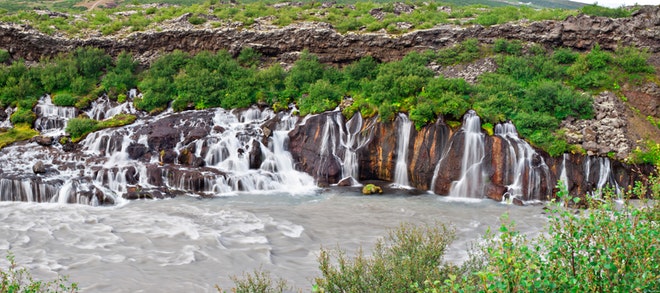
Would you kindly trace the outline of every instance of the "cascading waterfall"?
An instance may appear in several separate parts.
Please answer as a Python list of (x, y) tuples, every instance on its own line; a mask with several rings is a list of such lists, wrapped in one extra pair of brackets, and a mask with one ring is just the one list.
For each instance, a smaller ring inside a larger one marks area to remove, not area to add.
[(50, 95), (45, 95), (40, 99), (35, 107), (35, 112), (37, 113), (38, 117), (35, 123), (35, 129), (43, 133), (47, 133), (50, 135), (59, 135), (64, 134), (64, 130), (66, 127), (68, 120), (77, 116), (78, 110), (74, 107), (61, 107), (53, 104)]
[(567, 163), (569, 158), (569, 154), (568, 153), (564, 153), (562, 159), (562, 168), (560, 172), (559, 178), (561, 182), (562, 186), (560, 187), (566, 192), (568, 192), (569, 185), (569, 181), (567, 167)]
[(364, 120), (360, 113), (356, 113), (352, 118), (344, 123), (344, 117), (340, 111), (336, 111), (333, 115), (328, 115), (325, 122), (322, 135), (323, 139), (319, 151), (321, 159), (319, 166), (324, 167), (331, 162), (327, 160), (333, 160), (337, 162), (341, 165), (342, 179), (339, 181), (344, 181), (349, 180), (352, 186), (361, 186), (358, 180), (359, 176), (358, 156), (357, 152), (368, 144), (372, 137), (372, 125), (365, 125)]
[(371, 127), (366, 127), (368, 133), (361, 133), (364, 126), (364, 120), (359, 112), (357, 113), (346, 122), (345, 127), (341, 127), (343, 119), (343, 115), (338, 110), (336, 117), (336, 121), (339, 126), (340, 134), (340, 144), (344, 150), (344, 156), (342, 162), (342, 177), (345, 179), (351, 179), (354, 186), (359, 186), (360, 184), (357, 179), (359, 178), (359, 171), (357, 151), (367, 145), (371, 139)]
[[(619, 185), (612, 174), (610, 158), (602, 157), (591, 157), (587, 156), (584, 165), (586, 171), (585, 178), (587, 185), (593, 187), (590, 194), (595, 197), (601, 197), (603, 188), (609, 187), (613, 188), (616, 194), (620, 194), (621, 192)], [(592, 169), (598, 172), (596, 178), (591, 178)]]
[(395, 167), (395, 171), (393, 187), (404, 188), (411, 188), (409, 181), (407, 156), (408, 158), (408, 147), (409, 147), (412, 123), (405, 114), (400, 113), (397, 119), (398, 132), (397, 135), (397, 159)]
[(15, 110), (14, 108), (8, 108), (4, 109), (4, 115), (2, 116), (6, 116), (6, 119), (0, 119), (0, 128), (9, 128), (13, 127), (11, 122), (10, 119), (10, 118), (12, 114)]
[[(277, 115), (271, 110), (260, 110), (256, 107), (241, 111), (228, 111), (221, 109), (175, 113), (167, 111), (156, 116), (140, 118), (132, 125), (93, 132), (80, 142), (78, 150), (67, 152), (60, 147), (44, 147), (34, 143), (18, 144), (1, 149), (0, 163), (4, 166), (0, 174), (0, 192), (2, 200), (11, 200), (86, 204), (93, 205), (122, 203), (124, 195), (134, 198), (151, 198), (172, 192), (195, 195), (212, 196), (242, 192), (271, 191), (295, 194), (314, 192), (316, 185), (312, 177), (295, 169), (291, 155), (287, 150), (288, 134), (296, 125), (297, 117), (284, 113), (278, 114), (279, 121), (267, 139), (260, 125)], [(175, 147), (168, 150), (152, 149), (148, 127), (159, 121), (172, 121), (170, 130), (177, 133), (175, 141), (165, 142)], [(89, 113), (96, 117), (108, 117), (117, 113), (131, 113), (132, 108), (122, 104), (110, 106), (104, 104), (109, 102), (101, 98)], [(189, 154), (201, 161), (200, 167), (190, 168), (180, 162), (182, 154)], [(45, 98), (38, 110), (40, 115), (62, 110), (52, 106)], [(207, 129), (208, 135), (188, 137), (189, 129)], [(32, 165), (42, 164), (47, 168), (44, 174), (32, 174)], [(163, 163), (163, 156), (168, 151), (175, 154), (174, 163)], [(140, 150), (134, 159), (130, 156), (131, 148)]]
[(459, 180), (452, 183), (449, 196), (456, 197), (478, 198), (483, 197), (485, 188), (483, 171), (481, 167), (485, 156), (484, 139), (484, 135), (481, 131), (481, 122), (475, 111), (471, 110), (464, 116), (462, 130), (464, 137), (464, 149), (461, 164), (461, 175)]
[(550, 172), (549, 168), (542, 157), (525, 141), (519, 138), (516, 128), (511, 122), (501, 124), (497, 124), (494, 130), (494, 134), (502, 138), (508, 145), (508, 154), (506, 164), (504, 169), (510, 171), (505, 174), (504, 183), (507, 187), (507, 192), (510, 198), (518, 198), (524, 201), (539, 200), (544, 193), (548, 196), (548, 192), (541, 189), (541, 183), (544, 178), (546, 182), (550, 182)]

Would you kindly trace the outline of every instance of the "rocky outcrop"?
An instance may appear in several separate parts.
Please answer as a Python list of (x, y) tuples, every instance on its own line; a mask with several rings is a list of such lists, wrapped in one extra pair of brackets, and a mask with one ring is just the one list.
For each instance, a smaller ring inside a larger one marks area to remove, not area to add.
[[(598, 42), (602, 48), (611, 50), (622, 44), (645, 48), (652, 52), (660, 52), (660, 32), (657, 28), (660, 24), (660, 6), (644, 6), (629, 18), (613, 19), (583, 15), (571, 16), (562, 21), (517, 22), (487, 27), (476, 25), (464, 27), (452, 25), (442, 25), (431, 29), (415, 31), (401, 35), (392, 35), (384, 33), (353, 33), (341, 34), (325, 23), (298, 23), (282, 28), (247, 29), (230, 26), (217, 28), (189, 29), (174, 25), (159, 31), (136, 32), (123, 37), (92, 37), (80, 39), (45, 35), (25, 25), (0, 24), (0, 48), (8, 50), (14, 59), (23, 58), (29, 61), (37, 61), (42, 56), (50, 56), (82, 46), (98, 47), (115, 56), (122, 51), (130, 52), (145, 64), (161, 53), (182, 50), (194, 53), (204, 50), (215, 51), (224, 49), (236, 54), (244, 47), (252, 47), (268, 57), (286, 58), (290, 52), (299, 52), (305, 49), (318, 56), (322, 62), (342, 64), (370, 55), (382, 61), (397, 60), (409, 52), (447, 47), (470, 38), (476, 38), (484, 42), (491, 42), (498, 38), (517, 39), (536, 43), (550, 47), (567, 47), (585, 51)], [(407, 8), (402, 5), (400, 13), (406, 13)]]
[(626, 114), (627, 108), (617, 96), (610, 92), (604, 92), (594, 98), (594, 119), (586, 120), (581, 120), (569, 119), (562, 122), (561, 127), (566, 130), (565, 136), (569, 144), (579, 144), (590, 155), (603, 155), (614, 154), (620, 160), (627, 158), (634, 147), (634, 140), (629, 137)]

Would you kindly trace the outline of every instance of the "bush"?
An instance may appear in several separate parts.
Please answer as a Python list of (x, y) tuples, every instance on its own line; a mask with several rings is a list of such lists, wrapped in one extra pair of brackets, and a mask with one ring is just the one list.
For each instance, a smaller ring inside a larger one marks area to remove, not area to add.
[(11, 57), (10, 53), (6, 50), (4, 49), (0, 49), (0, 63), (4, 63), (8, 61)]
[(443, 225), (418, 227), (410, 224), (402, 224), (399, 228), (390, 232), (387, 237), (377, 242), (371, 257), (365, 256), (361, 250), (353, 257), (348, 257), (344, 251), (339, 250), (332, 252), (321, 248), (319, 259), (319, 265), (322, 276), (315, 279), (314, 289), (321, 292), (405, 292), (410, 290), (410, 286), (416, 282), (421, 283), (428, 279), (445, 279), (455, 268), (442, 262), (442, 258), (448, 244), (452, 242), (455, 236), (454, 230)]
[(36, 114), (29, 108), (20, 107), (11, 115), (10, 119), (11, 123), (15, 125), (18, 124), (25, 123), (23, 124), (33, 125), (33, 124), (36, 120)]
[(616, 8), (610, 8), (599, 6), (595, 3), (592, 5), (586, 5), (581, 8), (580, 11), (585, 14), (593, 16), (599, 16), (613, 18), (622, 18), (631, 16), (631, 11), (626, 9), (622, 7)]
[(196, 15), (192, 16), (188, 19), (189, 23), (193, 24), (194, 25), (200, 25), (206, 22), (207, 20), (206, 18), (198, 16), (199, 15)]
[(650, 65), (647, 61), (649, 57), (649, 53), (646, 49), (640, 50), (634, 47), (630, 46), (623, 46), (617, 48), (615, 52), (615, 62), (628, 73), (655, 73), (654, 67)]
[[(260, 270), (256, 270), (252, 273), (246, 273), (241, 277), (234, 276), (230, 279), (235, 283), (235, 288), (232, 289), (232, 292), (241, 293), (281, 293), (286, 291), (289, 289), (287, 283), (284, 279), (278, 279), (274, 281), (269, 272)], [(223, 292), (221, 289), (216, 286), (219, 292)]]
[(69, 107), (75, 106), (75, 105), (77, 101), (76, 97), (68, 93), (59, 93), (54, 95), (52, 100), (53, 104), (54, 104), (58, 106)]
[(78, 287), (76, 283), (69, 284), (66, 277), (60, 276), (57, 280), (45, 282), (36, 280), (33, 279), (29, 271), (23, 268), (17, 266), (14, 255), (10, 253), (6, 256), (9, 262), (9, 266), (6, 271), (0, 269), (0, 276), (1, 280), (0, 285), (0, 292), (28, 292), (32, 293), (59, 292), (78, 292)]
[[(0, 149), (7, 145), (11, 144), (15, 142), (29, 139), (39, 134), (39, 132), (31, 128), (31, 125), (25, 124), (17, 124), (12, 128), (6, 131), (7, 132), (0, 131)], [(0, 292), (4, 292), (1, 289)]]
[(93, 131), (97, 130), (97, 121), (92, 119), (86, 118), (72, 118), (67, 122), (66, 132), (71, 135), (72, 141), (77, 141)]
[[(605, 192), (600, 199), (589, 198), (585, 199), (567, 197), (565, 191), (558, 193), (558, 200), (549, 204), (550, 221), (546, 233), (534, 239), (529, 239), (515, 230), (515, 226), (504, 217), (498, 234), (488, 234), (486, 242), (476, 251), (471, 254), (469, 265), (482, 264), (462, 271), (461, 275), (426, 283), (417, 291), (422, 292), (643, 292), (656, 292), (660, 287), (658, 238), (660, 234), (658, 223), (660, 212), (660, 182), (657, 177), (651, 176), (647, 185), (637, 183), (635, 187), (625, 192), (623, 198), (651, 198), (651, 201), (617, 203), (616, 196), (611, 190)], [(569, 205), (583, 204), (590, 209), (582, 212), (565, 207)]]

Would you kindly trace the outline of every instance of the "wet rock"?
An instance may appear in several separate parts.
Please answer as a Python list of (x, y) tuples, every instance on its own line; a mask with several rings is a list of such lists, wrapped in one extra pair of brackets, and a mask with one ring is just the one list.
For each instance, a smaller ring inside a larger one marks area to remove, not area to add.
[(175, 151), (171, 150), (163, 150), (159, 152), (159, 162), (162, 164), (173, 164), (177, 158), (177, 154)]
[(337, 183), (337, 186), (348, 187), (353, 185), (353, 178), (348, 177), (341, 180)]
[(54, 138), (49, 136), (44, 136), (40, 135), (32, 138), (30, 141), (36, 142), (38, 144), (44, 146), (50, 146), (53, 144), (54, 140)]
[(148, 149), (145, 145), (136, 143), (131, 143), (127, 148), (126, 150), (130, 159), (135, 160), (137, 160), (144, 156), (148, 151)]
[(46, 173), (46, 168), (43, 162), (41, 161), (39, 161), (33, 165), (32, 169), (35, 174), (41, 174)]
[(493, 184), (489, 184), (486, 189), (486, 197), (487, 197), (496, 201), (500, 202), (504, 199), (504, 195), (507, 191), (507, 189), (505, 186)]

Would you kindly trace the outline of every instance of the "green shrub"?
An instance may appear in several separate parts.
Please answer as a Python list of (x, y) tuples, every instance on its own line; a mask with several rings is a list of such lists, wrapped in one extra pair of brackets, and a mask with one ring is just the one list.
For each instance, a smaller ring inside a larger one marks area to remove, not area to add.
[(244, 47), (240, 52), (237, 58), (237, 60), (241, 66), (248, 67), (256, 67), (260, 64), (261, 60), (261, 53), (260, 53), (256, 50), (250, 47)]
[(365, 255), (360, 249), (354, 257), (348, 257), (345, 252), (338, 250), (334, 252), (322, 249), (319, 258), (319, 265), (322, 276), (315, 279), (314, 289), (318, 292), (405, 292), (410, 290), (410, 286), (416, 282), (421, 283), (428, 279), (445, 279), (454, 268), (442, 262), (442, 258), (448, 244), (452, 242), (455, 236), (454, 230), (443, 225), (420, 227), (409, 224), (402, 224), (399, 228), (390, 232), (386, 238), (378, 241), (375, 246), (371, 257)]
[(192, 16), (188, 19), (189, 23), (193, 24), (194, 25), (200, 25), (206, 22), (207, 20), (206, 18), (198, 16), (199, 15), (196, 15)]
[(5, 49), (0, 49), (0, 63), (4, 63), (10, 60), (11, 56), (9, 52)]
[[(245, 273), (240, 277), (234, 276), (231, 278), (235, 285), (235, 288), (232, 288), (232, 292), (243, 293), (281, 293), (290, 290), (285, 280), (280, 278), (274, 281), (270, 273), (266, 271), (256, 270), (252, 273)], [(219, 288), (216, 286), (219, 292), (224, 292)]]
[(20, 267), (16, 264), (14, 255), (8, 252), (7, 259), (9, 262), (9, 267), (5, 270), (0, 269), (0, 276), (1, 280), (0, 285), (0, 292), (28, 292), (32, 293), (59, 292), (78, 292), (78, 287), (76, 283), (68, 283), (67, 277), (61, 276), (56, 280), (45, 282), (33, 279), (30, 272), (26, 269)]
[(79, 140), (88, 134), (92, 132), (97, 130), (98, 121), (92, 119), (86, 118), (71, 118), (67, 124), (66, 131), (71, 137), (74, 142)]
[(309, 94), (300, 98), (298, 104), (301, 115), (319, 113), (336, 108), (343, 96), (342, 91), (336, 86), (331, 84), (326, 80), (322, 79), (317, 81), (309, 87)]
[(560, 48), (555, 50), (552, 56), (552, 59), (559, 64), (571, 64), (576, 61), (579, 55), (579, 54), (574, 52), (567, 48)]
[(615, 52), (615, 62), (628, 73), (655, 73), (654, 67), (647, 62), (649, 55), (647, 49), (641, 50), (631, 46), (623, 46), (617, 48)]
[(631, 16), (631, 11), (627, 9), (622, 7), (616, 8), (610, 8), (599, 6), (595, 3), (591, 5), (586, 5), (581, 8), (580, 11), (585, 14), (593, 16), (599, 16), (613, 18), (622, 18)]
[(52, 100), (53, 104), (58, 105), (56, 106), (70, 107), (75, 106), (76, 102), (77, 102), (77, 98), (70, 94), (65, 92), (61, 93), (58, 93), (53, 96)]
[(33, 109), (29, 108), (20, 107), (11, 115), (10, 120), (14, 125), (23, 123), (25, 124), (32, 125), (36, 120), (36, 114), (31, 110)]

